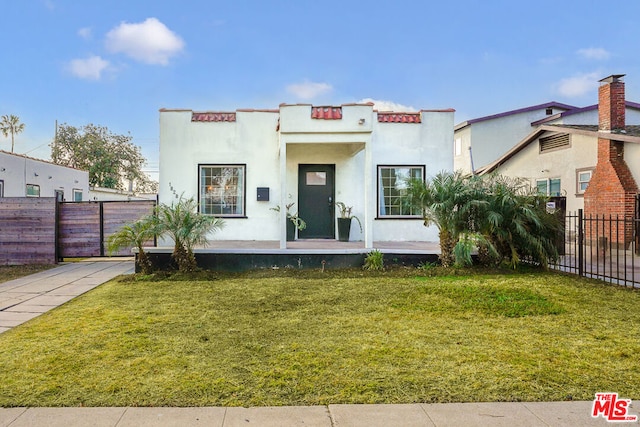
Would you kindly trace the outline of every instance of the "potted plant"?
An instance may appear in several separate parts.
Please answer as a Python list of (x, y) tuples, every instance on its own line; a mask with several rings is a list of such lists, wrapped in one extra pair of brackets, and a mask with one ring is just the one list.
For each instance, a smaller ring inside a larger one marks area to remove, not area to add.
[[(293, 202), (286, 205), (287, 219), (290, 221), (287, 221), (287, 236), (286, 240), (291, 241), (295, 240), (295, 236), (296, 230), (302, 230), (306, 228), (306, 222), (302, 218), (298, 216), (297, 212), (292, 214), (290, 211), (294, 204)], [(280, 212), (280, 207), (279, 205), (271, 209), (277, 212)]]
[(360, 221), (358, 217), (352, 214), (353, 206), (346, 206), (346, 204), (342, 202), (336, 202), (336, 205), (339, 209), (341, 215), (337, 218), (338, 224), (338, 240), (343, 242), (349, 241), (350, 230), (351, 226), (352, 219), (356, 219), (359, 225), (362, 234), (362, 226)]

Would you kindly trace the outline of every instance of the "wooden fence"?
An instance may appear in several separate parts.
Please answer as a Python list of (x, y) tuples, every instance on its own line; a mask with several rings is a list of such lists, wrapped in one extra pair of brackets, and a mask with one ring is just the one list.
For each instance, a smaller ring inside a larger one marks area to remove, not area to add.
[(0, 265), (23, 264), (52, 264), (56, 262), (56, 213), (57, 209), (56, 198), (0, 198)]
[[(152, 212), (156, 201), (70, 202), (56, 202), (55, 198), (2, 198), (0, 202), (0, 264), (5, 265), (9, 264), (54, 263), (63, 258), (106, 256), (106, 239), (123, 225), (134, 221)], [(131, 255), (131, 247), (121, 249), (112, 255)]]

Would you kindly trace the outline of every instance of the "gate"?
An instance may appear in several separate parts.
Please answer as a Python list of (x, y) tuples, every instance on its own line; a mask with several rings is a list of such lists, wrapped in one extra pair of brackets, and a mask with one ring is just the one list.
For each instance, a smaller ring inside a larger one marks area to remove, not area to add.
[[(95, 257), (107, 255), (106, 248), (106, 242), (110, 235), (119, 230), (123, 225), (133, 222), (153, 212), (156, 201), (110, 201), (88, 202), (59, 202), (57, 223), (56, 242), (58, 259), (80, 257)], [(112, 255), (131, 255), (131, 247), (122, 248)]]

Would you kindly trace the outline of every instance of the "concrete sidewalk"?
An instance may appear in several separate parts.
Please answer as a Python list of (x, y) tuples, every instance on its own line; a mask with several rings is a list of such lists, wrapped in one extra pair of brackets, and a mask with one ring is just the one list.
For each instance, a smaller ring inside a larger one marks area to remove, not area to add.
[(0, 283), (0, 334), (60, 305), (94, 288), (119, 275), (133, 273), (134, 269), (133, 258), (98, 258), (84, 261), (65, 264), (48, 270), (6, 282)]
[(31, 426), (69, 427), (84, 426), (114, 427), (173, 426), (208, 426), (223, 427), (252, 426), (359, 427), (466, 426), (556, 426), (561, 427), (611, 425), (601, 417), (596, 419), (591, 417), (592, 401), (577, 402), (424, 404), (378, 405), (340, 405), (293, 407), (253, 407), (249, 408), (233, 407), (163, 408), (132, 407), (118, 408), (12, 408), (0, 409), (0, 426), (22, 427)]

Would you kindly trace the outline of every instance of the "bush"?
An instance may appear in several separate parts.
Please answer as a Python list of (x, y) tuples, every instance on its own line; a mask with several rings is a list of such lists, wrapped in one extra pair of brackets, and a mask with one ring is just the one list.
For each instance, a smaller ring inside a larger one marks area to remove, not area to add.
[(378, 250), (373, 250), (367, 254), (363, 267), (366, 270), (384, 270), (384, 266), (383, 253)]

